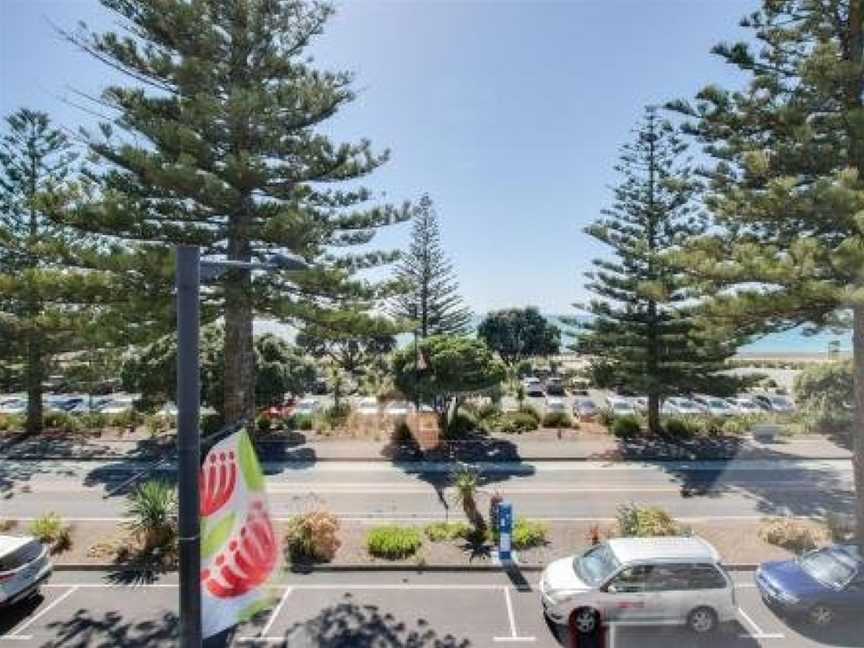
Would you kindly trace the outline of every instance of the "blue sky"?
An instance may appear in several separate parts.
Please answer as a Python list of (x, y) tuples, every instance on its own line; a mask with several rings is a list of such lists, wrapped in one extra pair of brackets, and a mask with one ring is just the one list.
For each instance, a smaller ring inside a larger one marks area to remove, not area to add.
[[(708, 52), (715, 42), (742, 37), (737, 19), (757, 6), (757, 0), (571, 0), (567, 2), (456, 2), (355, 0), (339, 3), (339, 12), (312, 51), (320, 66), (356, 71), (359, 99), (333, 119), (327, 130), (341, 138), (369, 137), (377, 147), (391, 149), (392, 161), (366, 183), (397, 203), (429, 191), (438, 206), (443, 240), (455, 263), (466, 301), (476, 310), (533, 304), (548, 312), (569, 312), (571, 303), (585, 298), (581, 273), (588, 269), (591, 259), (606, 252), (580, 231), (609, 203), (617, 153), (645, 104), (690, 96), (709, 81), (738, 86), (743, 78)], [(56, 121), (72, 129), (93, 123), (94, 117), (69, 104), (78, 101), (71, 89), (94, 95), (116, 76), (96, 61), (80, 53), (54, 33), (48, 21), (72, 28), (78, 20), (105, 27), (112, 21), (95, 0), (0, 0), (0, 114), (25, 105), (50, 112)], [(408, 226), (399, 226), (377, 238), (380, 247), (401, 247), (407, 240)]]

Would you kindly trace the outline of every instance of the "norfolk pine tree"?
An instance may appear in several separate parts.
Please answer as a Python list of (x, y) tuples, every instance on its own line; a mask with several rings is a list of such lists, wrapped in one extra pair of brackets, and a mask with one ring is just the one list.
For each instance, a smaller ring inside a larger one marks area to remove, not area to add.
[(421, 337), (440, 334), (461, 335), (468, 331), (472, 315), (470, 310), (465, 306), (458, 291), (459, 287), (453, 267), (441, 246), (438, 218), (432, 200), (428, 194), (424, 194), (414, 212), (410, 246), (401, 256), (396, 271), (396, 278), (403, 286), (404, 292), (392, 300), (390, 313), (399, 320), (410, 320), (415, 322)]
[(351, 73), (318, 71), (304, 52), (333, 12), (329, 4), (285, 0), (99, 0), (119, 18), (122, 33), (88, 31), (85, 25), (67, 38), (131, 79), (130, 86), (109, 86), (100, 97), (101, 110), (113, 110), (117, 117), (88, 138), (91, 147), (111, 169), (104, 176), (103, 201), (74, 217), (77, 226), (130, 241), (150, 242), (149, 250), (162, 250), (165, 265), (175, 244), (200, 244), (203, 254), (242, 261), (265, 260), (270, 253), (296, 253), (312, 263), (312, 269), (302, 273), (277, 272), (255, 277), (247, 270), (228, 271), (204, 297), (225, 316), (225, 419), (230, 422), (254, 413), (252, 319), (257, 313), (281, 320), (309, 320), (330, 325), (335, 320), (359, 317), (381, 296), (382, 287), (363, 280), (355, 273), (392, 261), (393, 255), (379, 252), (347, 253), (344, 249), (370, 242), (377, 228), (408, 218), (408, 206), (371, 205), (372, 192), (354, 182), (341, 191), (332, 185), (362, 179), (386, 161), (389, 154), (373, 154), (370, 143), (335, 144), (317, 128), (354, 99)]
[(694, 243), (680, 261), (705, 283), (705, 289), (722, 291), (713, 313), (747, 329), (771, 331), (803, 325), (815, 328), (848, 326), (850, 315), (853, 330), (855, 414), (852, 436), (858, 543), (864, 550), (864, 107), (861, 100), (864, 89), (864, 0), (764, 0), (761, 8), (740, 23), (751, 30), (759, 50), (746, 43), (720, 44), (713, 51), (744, 72), (751, 79), (745, 90), (731, 91), (710, 85), (701, 91), (694, 102), (677, 101), (669, 106), (686, 116), (685, 130), (702, 143), (714, 162), (705, 169), (712, 191), (706, 202), (721, 230)]
[(43, 206), (57, 196), (66, 195), (76, 176), (73, 166), (77, 155), (66, 134), (52, 126), (47, 114), (23, 108), (6, 117), (0, 135), (0, 360), (22, 364), (27, 398), (26, 432), (39, 433), (43, 426), (43, 384), (51, 357), (61, 352), (79, 350), (86, 347), (85, 338), (94, 332), (99, 307), (111, 293), (106, 274), (85, 267), (87, 258), (96, 259), (91, 240), (49, 218)]
[(648, 397), (648, 429), (653, 435), (660, 431), (659, 411), (661, 398), (684, 392), (708, 390), (722, 380), (717, 374), (736, 347), (731, 343), (721, 343), (718, 336), (696, 325), (697, 302), (692, 298), (687, 275), (667, 262), (663, 256), (692, 237), (705, 232), (705, 223), (694, 205), (694, 195), (698, 188), (684, 157), (686, 148), (669, 123), (658, 118), (654, 108), (648, 108), (635, 133), (635, 140), (623, 146), (617, 170), (622, 179), (614, 189), (614, 206), (603, 211), (603, 217), (585, 229), (589, 235), (613, 248), (613, 259), (594, 259), (595, 270), (587, 273), (587, 289), (596, 296), (584, 309), (594, 317), (582, 324), (576, 347), (604, 371), (613, 385), (627, 388)]

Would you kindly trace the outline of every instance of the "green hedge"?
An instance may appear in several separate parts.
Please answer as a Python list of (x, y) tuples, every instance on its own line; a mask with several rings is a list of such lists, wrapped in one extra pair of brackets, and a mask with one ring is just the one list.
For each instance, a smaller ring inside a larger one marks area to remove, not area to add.
[(392, 560), (404, 559), (413, 555), (422, 545), (422, 538), (420, 532), (415, 527), (402, 527), (395, 524), (372, 528), (367, 535), (366, 542), (367, 549), (372, 556)]

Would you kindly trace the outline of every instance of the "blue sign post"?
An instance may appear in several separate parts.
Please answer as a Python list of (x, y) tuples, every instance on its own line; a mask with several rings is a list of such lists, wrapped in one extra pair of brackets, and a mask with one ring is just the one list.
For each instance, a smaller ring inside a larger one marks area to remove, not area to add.
[(500, 562), (512, 561), (512, 525), (513, 521), (512, 512), (512, 504), (505, 502), (498, 503), (498, 556)]

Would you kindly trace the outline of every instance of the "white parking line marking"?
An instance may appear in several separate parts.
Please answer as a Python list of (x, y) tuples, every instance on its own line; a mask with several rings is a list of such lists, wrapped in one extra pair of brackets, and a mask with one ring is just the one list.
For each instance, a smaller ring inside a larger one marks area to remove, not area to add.
[(742, 618), (748, 623), (755, 632), (756, 633), (741, 634), (740, 638), (769, 639), (781, 639), (785, 638), (785, 635), (778, 633), (765, 633), (741, 607), (738, 607), (737, 609)]
[(10, 634), (0, 638), (0, 640), (24, 640), (31, 639), (32, 636), (20, 634), (23, 632), (51, 610), (62, 602), (77, 590), (78, 586), (73, 586), (36, 614), (28, 619), (21, 625), (13, 629)]
[(292, 587), (287, 587), (279, 602), (272, 612), (266, 624), (259, 634), (259, 636), (267, 636), (267, 635), (279, 614), (286, 601), (287, 597), (292, 593)]
[(503, 586), (507, 611), (508, 615), (511, 635), (508, 637), (497, 636), (492, 638), (494, 642), (532, 642), (536, 641), (536, 638), (532, 636), (528, 637), (520, 637), (517, 630), (510, 591), (511, 588), (507, 586)]

